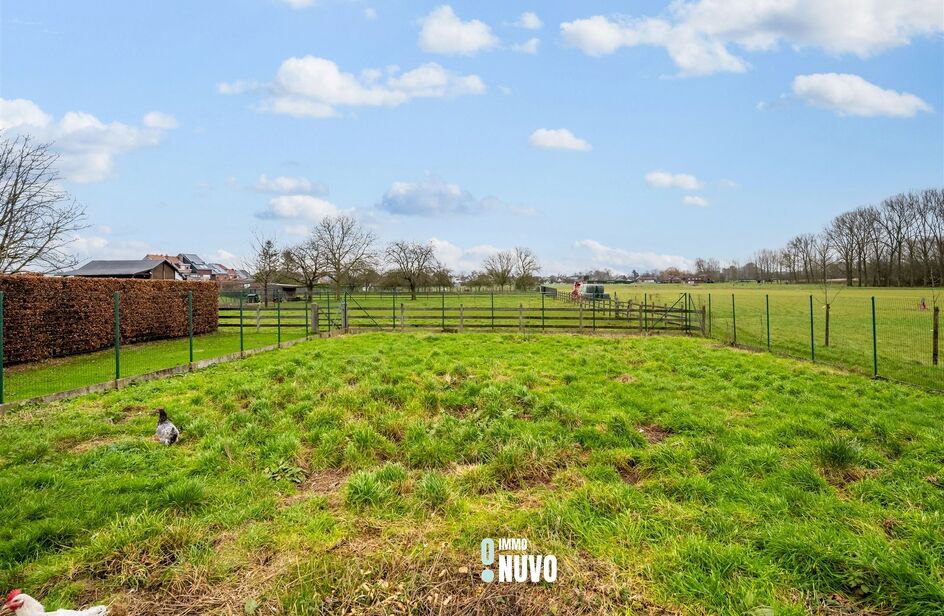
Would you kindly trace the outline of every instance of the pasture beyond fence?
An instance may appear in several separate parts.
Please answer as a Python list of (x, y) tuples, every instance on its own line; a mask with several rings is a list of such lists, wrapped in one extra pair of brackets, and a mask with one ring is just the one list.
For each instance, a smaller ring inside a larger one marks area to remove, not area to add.
[[(842, 368), (944, 391), (944, 371), (939, 353), (939, 307), (918, 305), (909, 301), (868, 297), (844, 297), (827, 306), (813, 295), (784, 295), (750, 292), (652, 291), (621, 292), (618, 299), (573, 301), (564, 293), (420, 293), (415, 300), (407, 293), (343, 293), (338, 297), (323, 291), (309, 300), (259, 304), (237, 295), (219, 297), (217, 331), (200, 335), (195, 331), (190, 299), (172, 304), (150, 326), (158, 332), (163, 324), (170, 330), (186, 322), (184, 337), (132, 344), (124, 334), (120, 299), (110, 302), (112, 341), (107, 350), (28, 363), (12, 363), (0, 343), (0, 402), (18, 401), (166, 370), (184, 370), (207, 360), (239, 357), (252, 352), (335, 332), (390, 331), (488, 331), (528, 334), (558, 332), (624, 334), (674, 333), (707, 336), (737, 346), (831, 364)], [(35, 324), (45, 334), (34, 339), (41, 343), (54, 337), (57, 322)], [(10, 301), (0, 293), (0, 341), (3, 336), (3, 306)], [(82, 312), (74, 312), (74, 319), (83, 319)], [(99, 314), (99, 306), (89, 312)]]

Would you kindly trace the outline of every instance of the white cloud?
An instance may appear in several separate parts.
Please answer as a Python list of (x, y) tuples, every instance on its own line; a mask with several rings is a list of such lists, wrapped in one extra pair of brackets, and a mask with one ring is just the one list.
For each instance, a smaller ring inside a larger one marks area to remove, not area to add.
[(455, 183), (451, 183), (435, 177), (431, 177), (419, 182), (394, 182), (383, 196), (377, 207), (392, 214), (399, 215), (431, 217), (456, 214), (463, 215), (483, 213), (490, 210), (511, 209), (499, 200), (493, 197), (478, 199)]
[(9, 130), (17, 134), (29, 134), (38, 140), (54, 142), (53, 148), (60, 154), (59, 169), (65, 179), (83, 183), (101, 181), (110, 175), (113, 169), (113, 160), (116, 155), (145, 147), (158, 145), (164, 133), (164, 127), (150, 126), (148, 117), (152, 123), (159, 117), (166, 126), (169, 117), (154, 111), (146, 115), (141, 128), (118, 122), (105, 123), (89, 113), (71, 111), (64, 114), (58, 122), (32, 101), (24, 99), (0, 100), (0, 130)]
[(536, 38), (530, 38), (527, 42), (512, 45), (512, 50), (517, 52), (529, 54), (533, 55), (538, 53), (540, 43), (540, 39)]
[(543, 28), (543, 21), (533, 12), (524, 12), (514, 24), (518, 27), (530, 30), (537, 30)]
[(120, 240), (114, 241), (100, 236), (76, 234), (69, 246), (69, 250), (78, 258), (80, 263), (90, 260), (128, 260), (143, 259), (146, 254), (155, 252), (148, 243), (136, 240)]
[(591, 254), (595, 266), (608, 268), (623, 272), (627, 272), (633, 269), (640, 270), (661, 270), (671, 267), (682, 269), (692, 269), (693, 263), (683, 256), (659, 254), (651, 252), (641, 252), (609, 247), (595, 240), (589, 239), (576, 241), (574, 247), (588, 250)]
[(423, 19), (419, 41), (420, 47), (427, 52), (451, 55), (473, 55), (481, 51), (492, 49), (498, 46), (499, 40), (492, 34), (491, 29), (488, 25), (478, 20), (461, 21), (449, 5), (443, 5), (436, 8)]
[(700, 207), (708, 207), (709, 203), (706, 199), (700, 196), (694, 195), (688, 195), (683, 198), (683, 204), (690, 205)]
[(323, 199), (307, 195), (283, 195), (270, 200), (266, 210), (256, 215), (260, 218), (271, 219), (304, 220), (317, 222), (326, 217), (336, 215), (340, 212), (335, 205)]
[(542, 149), (557, 149), (581, 151), (589, 151), (593, 147), (586, 141), (577, 137), (569, 130), (564, 128), (558, 129), (549, 129), (541, 128), (534, 131), (529, 138), (529, 143), (534, 147)]
[(377, 19), (378, 15), (377, 11), (373, 8), (369, 7), (363, 10), (363, 16), (366, 18), (364, 19), (373, 20)]
[(896, 47), (909, 44), (914, 38), (944, 32), (944, 13), (938, 0), (701, 0), (693, 2), (675, 1), (665, 16), (638, 19), (598, 16), (561, 23), (561, 33), (566, 43), (592, 55), (610, 54), (622, 47), (649, 45), (664, 47), (683, 75), (701, 75), (719, 72), (741, 72), (749, 67), (745, 61), (731, 53), (729, 46), (735, 45), (747, 51), (773, 50), (784, 44), (796, 49), (817, 48), (836, 54), (851, 53), (863, 58)]
[(153, 111), (146, 114), (143, 118), (143, 125), (150, 128), (167, 129), (177, 128), (178, 124), (176, 118), (172, 115), (157, 111)]
[(267, 192), (289, 194), (315, 194), (322, 195), (327, 194), (328, 189), (325, 184), (318, 182), (313, 182), (309, 179), (305, 177), (278, 176), (270, 179), (267, 175), (262, 174), (254, 185), (255, 189), (262, 192)]
[(430, 241), (437, 260), (456, 273), (469, 272), (477, 269), (481, 269), (483, 261), (488, 257), (500, 251), (498, 247), (486, 244), (479, 245), (468, 248), (462, 248), (446, 240), (442, 240), (434, 237)]
[(289, 6), (294, 9), (298, 9), (307, 8), (312, 6), (316, 4), (316, 0), (280, 0), (285, 4)]
[(219, 263), (231, 267), (239, 267), (239, 264), (243, 261), (237, 255), (224, 249), (218, 249), (209, 255), (209, 262), (214, 263)]
[(645, 177), (645, 181), (651, 186), (658, 188), (678, 188), (686, 190), (695, 190), (702, 187), (702, 183), (694, 175), (682, 173), (671, 173), (664, 171), (659, 170), (648, 173)]
[[(273, 82), (268, 84), (240, 80), (235, 82), (219, 84), (218, 89), (222, 94), (233, 94), (252, 91), (264, 91), (267, 95), (259, 106), (259, 110), (296, 116), (325, 118), (338, 115), (337, 107), (384, 106), (398, 106), (414, 98), (438, 98), (484, 93), (485, 85), (477, 75), (458, 75), (435, 63), (427, 63), (405, 73), (399, 73), (397, 67), (389, 67), (384, 71), (377, 69), (365, 69), (359, 76), (341, 71), (335, 63), (327, 59), (311, 56), (289, 58), (282, 63)], [(384, 72), (388, 77), (381, 81)]]
[(933, 111), (931, 106), (915, 95), (882, 88), (856, 75), (848, 74), (827, 73), (823, 74), (798, 75), (793, 81), (793, 92), (802, 100), (810, 105), (831, 109), (840, 115), (867, 116), (912, 117), (920, 111), (927, 112)]

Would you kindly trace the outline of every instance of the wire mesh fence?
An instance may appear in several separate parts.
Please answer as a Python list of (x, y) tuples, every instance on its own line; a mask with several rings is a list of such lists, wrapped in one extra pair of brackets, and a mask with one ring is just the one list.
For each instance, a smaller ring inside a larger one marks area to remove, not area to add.
[(742, 347), (826, 363), (854, 371), (944, 391), (944, 362), (939, 354), (940, 310), (936, 303), (901, 296), (833, 295), (826, 302), (827, 294), (681, 291), (646, 289), (620, 292), (618, 297), (571, 300), (569, 293), (495, 293), (405, 292), (338, 293), (324, 288), (292, 302), (280, 297), (267, 302), (247, 293), (220, 294), (208, 312), (205, 300), (196, 304), (191, 290), (163, 290), (157, 312), (151, 306), (156, 300), (115, 293), (113, 297), (94, 296), (78, 303), (47, 302), (42, 314), (32, 316), (27, 330), (4, 316), (4, 304), (11, 302), (0, 293), (0, 402), (12, 402), (171, 369), (187, 369), (206, 360), (234, 357), (337, 331), (484, 331), (534, 333), (558, 331), (641, 334), (678, 332), (703, 335)]
[[(10, 296), (0, 291), (0, 404), (65, 392), (167, 370), (188, 369), (207, 360), (237, 357), (256, 350), (272, 348), (340, 328), (341, 305), (319, 306), (306, 302), (273, 302), (268, 305), (247, 301), (245, 297), (219, 295), (219, 305), (194, 307), (194, 294), (185, 290), (162, 291), (160, 311), (146, 311), (146, 318), (142, 319), (142, 299), (116, 291), (112, 298), (93, 297), (78, 305), (52, 302), (40, 313), (29, 316), (28, 321), (10, 313)], [(78, 336), (64, 329), (83, 331), (82, 352), (69, 338)], [(29, 349), (40, 349), (32, 355)]]
[(865, 374), (917, 385), (931, 389), (944, 390), (944, 367), (939, 351), (940, 323), (940, 306), (915, 297), (850, 295), (835, 294), (827, 299), (828, 292), (822, 294), (782, 293), (735, 293), (693, 293), (695, 305), (705, 306), (708, 317), (706, 328), (708, 336), (739, 346), (828, 364)]

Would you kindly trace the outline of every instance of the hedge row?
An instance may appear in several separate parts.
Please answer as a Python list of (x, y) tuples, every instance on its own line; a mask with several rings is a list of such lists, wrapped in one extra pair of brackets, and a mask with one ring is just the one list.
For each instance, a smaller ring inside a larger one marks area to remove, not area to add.
[(51, 277), (37, 275), (0, 276), (0, 291), (4, 292), (3, 364), (8, 365), (91, 352), (114, 346), (114, 293), (119, 291), (120, 319), (120, 334), (122, 344), (188, 336), (188, 292), (193, 292), (193, 323), (194, 335), (216, 331), (218, 323), (218, 286), (217, 282), (97, 278)]

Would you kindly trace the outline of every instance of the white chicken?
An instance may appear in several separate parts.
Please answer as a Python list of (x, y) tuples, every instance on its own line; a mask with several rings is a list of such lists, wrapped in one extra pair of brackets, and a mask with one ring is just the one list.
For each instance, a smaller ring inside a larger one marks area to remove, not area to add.
[(8, 594), (5, 604), (5, 607), (13, 612), (17, 616), (107, 616), (107, 606), (97, 606), (82, 610), (70, 610), (62, 609), (51, 612), (47, 612), (43, 606), (35, 599), (24, 593), (19, 589), (15, 589)]

